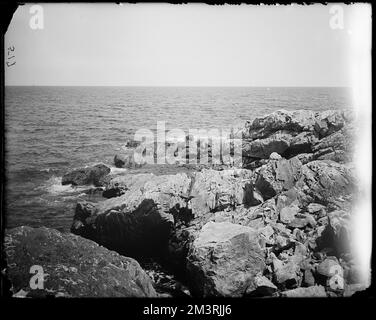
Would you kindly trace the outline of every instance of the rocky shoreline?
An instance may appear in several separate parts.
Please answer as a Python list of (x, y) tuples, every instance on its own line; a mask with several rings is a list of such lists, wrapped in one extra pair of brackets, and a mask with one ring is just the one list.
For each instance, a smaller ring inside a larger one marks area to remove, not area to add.
[[(322, 112), (281, 110), (247, 123), (233, 136), (242, 142), (242, 163), (229, 166), (223, 163), (214, 165), (179, 166), (177, 172), (167, 170), (158, 175), (144, 171), (134, 162), (134, 149), (138, 144), (131, 145), (125, 154), (115, 155), (115, 166), (130, 168), (124, 174), (113, 176), (108, 167), (103, 164), (71, 171), (63, 177), (62, 184), (83, 185), (92, 184), (103, 194), (103, 200), (97, 203), (79, 202), (76, 207), (70, 234), (46, 228), (19, 227), (6, 231), (5, 248), (7, 263), (6, 274), (12, 285), (11, 291), (14, 296), (115, 296), (158, 297), (182, 296), (205, 297), (215, 296), (234, 297), (327, 297), (348, 296), (365, 288), (351, 250), (351, 218), (354, 202), (358, 195), (356, 178), (352, 162), (354, 132), (354, 116), (348, 111), (328, 111)], [(29, 290), (30, 275), (29, 270), (31, 265), (42, 265), (45, 269), (44, 289)], [(210, 158), (211, 148), (209, 143), (208, 148)]]

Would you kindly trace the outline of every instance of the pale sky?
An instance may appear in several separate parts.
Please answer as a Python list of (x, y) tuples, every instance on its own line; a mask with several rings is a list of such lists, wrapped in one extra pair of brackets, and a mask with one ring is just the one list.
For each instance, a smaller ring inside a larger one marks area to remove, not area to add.
[(31, 18), (30, 5), (20, 6), (14, 15), (5, 37), (5, 49), (14, 45), (16, 65), (6, 68), (6, 85), (103, 85), (126, 86), (130, 85), (145, 86), (351, 86), (351, 69), (357, 68), (357, 60), (354, 51), (356, 32), (356, 23), (363, 18), (353, 6), (343, 6), (343, 29), (332, 29), (329, 22), (331, 18), (330, 5), (298, 6), (264, 6), (234, 5), (212, 6), (204, 4), (175, 5), (169, 4), (125, 4), (121, 5), (109, 4), (42, 4), (44, 17), (44, 28), (33, 30), (29, 24)]

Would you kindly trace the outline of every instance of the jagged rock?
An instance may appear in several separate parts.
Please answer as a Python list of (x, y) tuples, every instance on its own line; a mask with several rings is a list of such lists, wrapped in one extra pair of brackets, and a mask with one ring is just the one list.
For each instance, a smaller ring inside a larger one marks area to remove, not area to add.
[(299, 160), (303, 165), (308, 163), (309, 162), (314, 160), (314, 154), (312, 153), (301, 153), (291, 158), (291, 159), (295, 158)]
[(251, 228), (225, 222), (219, 223), (209, 222), (203, 227), (198, 236), (194, 241), (188, 255), (187, 262), (188, 273), (192, 284), (192, 292), (198, 296), (229, 296), (234, 297), (243, 295), (251, 284), (257, 274), (264, 271), (265, 267), (264, 255), (258, 242), (259, 237), (257, 232)]
[(307, 211), (312, 214), (318, 214), (318, 213), (323, 211), (324, 209), (325, 211), (325, 206), (322, 205), (317, 203), (310, 203), (307, 207)]
[[(302, 153), (312, 153), (314, 146), (320, 143), (320, 140), (335, 133), (354, 120), (351, 112), (346, 111), (334, 110), (322, 112), (317, 112), (302, 110), (293, 111), (279, 110), (266, 116), (255, 119), (252, 123), (247, 122), (243, 131), (243, 156), (250, 159), (262, 158), (267, 159), (273, 152), (277, 152), (283, 156), (292, 157)], [(315, 151), (326, 149), (333, 149), (339, 144), (343, 147), (342, 143), (338, 141), (337, 145), (329, 142), (323, 141), (322, 145), (318, 145), (315, 149)], [(348, 137), (341, 131), (337, 136), (343, 140)], [(316, 154), (316, 158), (320, 156), (320, 154)], [(328, 150), (323, 153), (328, 153)]]
[(190, 203), (192, 210), (192, 212), (195, 217), (205, 215), (207, 212), (220, 211), (226, 208), (233, 208), (237, 205), (243, 204), (247, 206), (257, 205), (261, 201), (254, 196), (254, 187), (252, 181), (252, 173), (250, 170), (238, 169), (232, 169), (220, 171), (210, 170), (204, 170), (195, 174), (193, 178), (194, 179), (190, 193), (191, 200)]
[(300, 176), (300, 171), (302, 166), (301, 162), (297, 159), (285, 160), (287, 159), (281, 159), (277, 161), (270, 161), (265, 167), (261, 167), (259, 171), (256, 179), (255, 186), (262, 194), (264, 199), (268, 199), (282, 192), (282, 191), (286, 191), (293, 187), (296, 182)]
[(247, 157), (268, 159), (273, 152), (280, 154), (282, 154), (289, 148), (290, 144), (291, 135), (282, 131), (279, 131), (272, 134), (268, 137), (263, 139), (257, 139), (249, 142), (247, 141), (243, 145), (243, 154)]
[(142, 176), (134, 185), (121, 196), (108, 199), (95, 205), (89, 205), (80, 203), (77, 205), (71, 232), (92, 239), (105, 246), (126, 254), (136, 255), (149, 254), (153, 255), (160, 254), (160, 250), (167, 248), (167, 244), (175, 219), (185, 220), (190, 213), (187, 202), (188, 193), (190, 188), (191, 180), (186, 174), (155, 176), (145, 182)]
[(246, 294), (250, 296), (259, 296), (257, 297), (264, 296), (270, 296), (277, 292), (278, 288), (266, 277), (260, 274), (257, 274), (254, 278), (252, 283), (247, 289)]
[(103, 164), (99, 164), (89, 167), (79, 168), (69, 172), (63, 175), (62, 180), (62, 185), (72, 184), (76, 186), (79, 185), (88, 185), (92, 184), (95, 186), (101, 186), (101, 179), (110, 173), (111, 169)]
[[(11, 290), (16, 296), (45, 297), (51, 296), (59, 297), (155, 297), (156, 293), (151, 280), (135, 260), (118, 254), (100, 246), (94, 242), (68, 233), (61, 233), (57, 230), (45, 228), (34, 228), (22, 226), (6, 231), (5, 242), (5, 251), (7, 263), (7, 268), (6, 272), (12, 286)], [(37, 283), (43, 286), (34, 290), (29, 286), (32, 275), (29, 270), (33, 266), (39, 266), (43, 268), (43, 282)]]
[(316, 221), (315, 220), (310, 214), (298, 214), (300, 215), (296, 215), (288, 224), (289, 227), (292, 228), (304, 228), (308, 225), (310, 225), (312, 227), (314, 227), (316, 225)]
[(282, 287), (289, 288), (293, 288), (298, 286), (301, 277), (300, 270), (299, 266), (295, 262), (290, 260), (284, 261), (279, 260), (278, 258), (274, 257), (272, 261), (274, 274), (273, 273), (275, 283), (276, 283)]
[(301, 167), (299, 182), (298, 180), (294, 186), (299, 190), (300, 201), (303, 205), (307, 205), (312, 202), (316, 202), (325, 205), (327, 205), (332, 202), (336, 202), (339, 197), (354, 193), (355, 183), (352, 170), (343, 165), (337, 163), (329, 160), (322, 161), (316, 160), (317, 161), (312, 161)]
[(302, 287), (282, 292), (281, 295), (282, 297), (299, 298), (306, 298), (313, 297), (311, 298), (318, 297), (327, 297), (327, 294), (324, 287), (322, 286), (312, 286), (304, 288)]
[(316, 144), (313, 146), (312, 150), (314, 153), (314, 158), (320, 160), (332, 160), (340, 163), (344, 163), (352, 161), (354, 139), (355, 135), (355, 129), (353, 125), (349, 125), (344, 127), (340, 130), (322, 139)]

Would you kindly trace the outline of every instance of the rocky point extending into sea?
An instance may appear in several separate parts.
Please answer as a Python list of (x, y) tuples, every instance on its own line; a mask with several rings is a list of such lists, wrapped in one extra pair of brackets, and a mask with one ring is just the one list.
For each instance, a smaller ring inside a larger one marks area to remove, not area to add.
[[(11, 293), (16, 296), (60, 296), (69, 297), (112, 296), (134, 297), (183, 296), (204, 297), (215, 296), (238, 297), (318, 297), (349, 296), (364, 287), (358, 265), (351, 249), (352, 237), (351, 220), (354, 202), (358, 195), (357, 183), (353, 163), (354, 115), (348, 111), (287, 111), (281, 110), (247, 123), (235, 136), (242, 141), (242, 163), (236, 166), (216, 165), (179, 166), (178, 172), (159, 174), (142, 171), (134, 160), (133, 144), (125, 154), (115, 155), (115, 166), (130, 168), (125, 173), (113, 175), (105, 164), (73, 170), (63, 177), (62, 183), (76, 185), (94, 184), (103, 195), (103, 200), (97, 203), (83, 202), (77, 203), (70, 233), (62, 233), (52, 229), (22, 226), (6, 231), (5, 248), (7, 264), (6, 273), (11, 285)], [(30, 275), (29, 270), (31, 265), (42, 265), (46, 275), (43, 289), (31, 290), (29, 286)]]

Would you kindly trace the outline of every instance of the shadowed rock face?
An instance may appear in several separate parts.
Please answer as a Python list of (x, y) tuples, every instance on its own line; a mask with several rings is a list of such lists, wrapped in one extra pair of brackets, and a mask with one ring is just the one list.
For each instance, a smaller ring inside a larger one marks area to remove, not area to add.
[(76, 169), (72, 171), (65, 174), (62, 178), (62, 184), (64, 185), (71, 184), (75, 186), (80, 185), (89, 185), (91, 184), (95, 186), (102, 186), (102, 179), (110, 173), (111, 169), (103, 164), (99, 164), (94, 166)]
[(122, 196), (111, 198), (95, 205), (85, 202), (77, 204), (74, 220), (71, 230), (72, 232), (94, 240), (99, 243), (123, 253), (137, 256), (160, 255), (162, 250), (167, 250), (167, 244), (176, 226), (183, 226), (192, 223), (202, 225), (206, 223), (206, 214), (243, 204), (247, 206), (261, 202), (253, 196), (254, 189), (251, 178), (252, 174), (249, 170), (226, 170), (222, 171), (206, 170), (191, 175), (183, 174), (159, 176), (149, 175), (142, 175), (130, 177), (115, 178), (108, 184), (107, 191), (122, 187)]
[[(6, 231), (5, 240), (5, 251), (7, 266), (7, 274), (12, 286), (12, 293), (18, 296), (45, 297), (49, 296), (62, 297), (155, 297), (156, 293), (151, 280), (134, 259), (122, 256), (101, 246), (94, 242), (69, 233), (61, 233), (53, 229), (43, 228), (18, 227)], [(42, 266), (44, 276), (43, 289), (30, 289), (30, 279), (34, 275), (30, 273), (30, 268), (34, 265)]]

